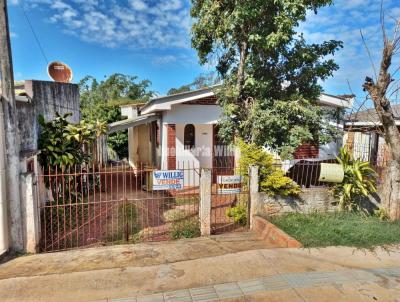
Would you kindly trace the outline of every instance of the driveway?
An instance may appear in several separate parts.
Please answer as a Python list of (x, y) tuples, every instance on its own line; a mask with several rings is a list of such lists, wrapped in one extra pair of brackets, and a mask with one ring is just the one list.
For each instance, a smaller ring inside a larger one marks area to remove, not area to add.
[(374, 252), (349, 248), (299, 249), (275, 248), (262, 241), (254, 233), (237, 233), (220, 236), (170, 242), (117, 246), (21, 257), (0, 265), (0, 285), (1, 301), (156, 301), (336, 301), (400, 301), (400, 246), (387, 249), (378, 248)]

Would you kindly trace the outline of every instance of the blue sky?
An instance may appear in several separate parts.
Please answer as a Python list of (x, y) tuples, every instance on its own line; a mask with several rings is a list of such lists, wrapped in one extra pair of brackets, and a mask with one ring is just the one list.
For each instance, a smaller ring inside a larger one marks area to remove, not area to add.
[[(74, 72), (74, 82), (87, 75), (92, 75), (100, 79), (115, 72), (137, 75), (142, 79), (152, 80), (152, 88), (160, 94), (165, 94), (169, 88), (189, 83), (198, 75), (212, 70), (211, 66), (199, 66), (195, 51), (190, 47), (190, 29), (189, 0), (107, 0), (9, 0), (9, 15), (12, 41), (15, 76), (17, 80), (28, 79), (48, 79), (45, 60), (41, 54), (20, 7), (24, 6), (49, 61), (60, 60), (71, 66)], [(350, 93), (350, 87), (358, 96), (362, 96), (361, 84), (366, 75), (373, 75), (371, 64), (358, 31), (362, 30), (374, 60), (378, 61), (381, 44), (381, 38), (379, 22), (380, 0), (336, 0), (333, 6), (324, 8), (316, 15), (310, 12), (306, 22), (300, 26), (300, 30), (311, 43), (332, 39), (344, 41), (344, 48), (334, 57), (341, 68), (333, 78), (322, 84), (327, 93), (335, 94)], [(387, 17), (400, 18), (400, 0), (384, 0), (384, 6)], [(388, 26), (394, 25), (388, 21)]]

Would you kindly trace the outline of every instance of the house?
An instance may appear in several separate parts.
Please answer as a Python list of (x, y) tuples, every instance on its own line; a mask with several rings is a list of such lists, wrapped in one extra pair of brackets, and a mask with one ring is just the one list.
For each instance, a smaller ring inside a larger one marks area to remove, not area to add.
[[(138, 168), (142, 165), (159, 169), (175, 169), (189, 167), (200, 168), (232, 168), (235, 160), (235, 152), (220, 140), (218, 136), (218, 122), (222, 113), (221, 107), (217, 104), (217, 100), (214, 91), (218, 86), (173, 95), (154, 98), (143, 106), (133, 105), (121, 106), (122, 115), (128, 118), (109, 125), (110, 133), (129, 128), (129, 162), (132, 167)], [(334, 158), (341, 144), (341, 139), (336, 142), (317, 147), (309, 144), (302, 145), (296, 152), (295, 158)], [(327, 109), (340, 110), (351, 107), (352, 99), (339, 97), (326, 94), (322, 94), (319, 100), (319, 104)], [(332, 123), (342, 128), (342, 121), (331, 120)]]
[[(343, 142), (352, 152), (354, 157), (362, 160), (371, 162), (379, 172), (381, 170), (385, 167), (390, 158), (389, 152), (383, 136), (381, 127), (382, 125), (374, 108), (373, 108), (351, 114), (346, 117), (345, 124)], [(400, 128), (400, 105), (393, 105), (392, 107), (395, 117), (398, 121), (396, 123)]]

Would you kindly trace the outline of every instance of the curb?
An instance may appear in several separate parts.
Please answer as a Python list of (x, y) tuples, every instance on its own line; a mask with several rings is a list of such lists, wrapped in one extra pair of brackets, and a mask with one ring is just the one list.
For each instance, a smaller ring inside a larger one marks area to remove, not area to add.
[(285, 248), (299, 248), (303, 247), (301, 243), (280, 229), (276, 226), (265, 219), (259, 216), (254, 216), (254, 220), (253, 230), (260, 235), (263, 240), (274, 244), (280, 247)]

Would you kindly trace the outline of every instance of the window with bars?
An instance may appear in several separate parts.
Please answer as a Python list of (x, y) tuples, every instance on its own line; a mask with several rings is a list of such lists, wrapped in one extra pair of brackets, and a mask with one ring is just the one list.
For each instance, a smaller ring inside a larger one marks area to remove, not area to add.
[(195, 128), (193, 124), (187, 124), (184, 129), (184, 149), (193, 149), (195, 146)]

